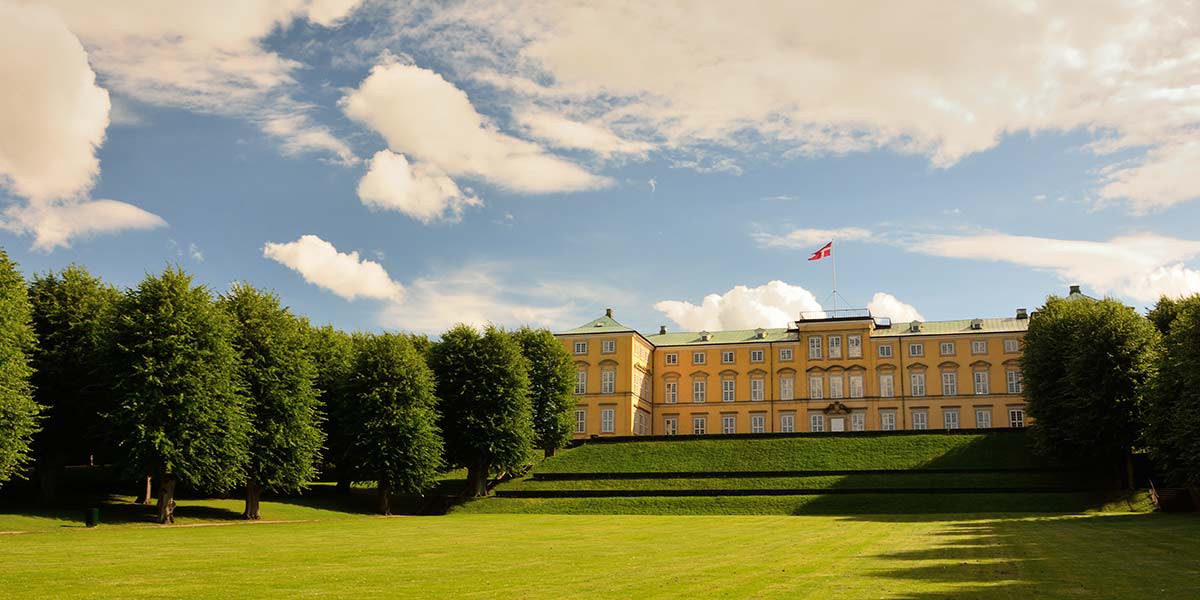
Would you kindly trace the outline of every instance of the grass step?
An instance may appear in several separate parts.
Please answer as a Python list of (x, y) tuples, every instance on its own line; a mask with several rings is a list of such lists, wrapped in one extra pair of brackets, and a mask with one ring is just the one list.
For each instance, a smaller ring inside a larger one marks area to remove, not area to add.
[(909, 489), (1092, 489), (1103, 487), (1103, 482), (1074, 473), (1048, 473), (976, 472), (967, 474), (949, 473), (857, 473), (850, 475), (786, 476), (756, 477), (675, 477), (563, 479), (546, 479), (536, 478), (512, 481), (498, 488), (496, 491), (626, 490), (756, 490)]
[(768, 471), (694, 471), (669, 472), (665, 471), (591, 472), (536, 472), (529, 475), (530, 479), (542, 481), (586, 480), (599, 479), (656, 479), (741, 478), (775, 478), (821, 476), (892, 475), (964, 474), (1074, 473), (1080, 470), (1072, 467), (1030, 467), (1026, 468), (954, 468), (900, 469), (868, 469)]

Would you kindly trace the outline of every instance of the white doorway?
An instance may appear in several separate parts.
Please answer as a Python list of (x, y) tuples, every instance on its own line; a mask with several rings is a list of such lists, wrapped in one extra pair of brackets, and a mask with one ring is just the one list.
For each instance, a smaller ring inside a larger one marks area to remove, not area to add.
[(845, 432), (845, 417), (832, 417), (830, 420), (830, 432)]

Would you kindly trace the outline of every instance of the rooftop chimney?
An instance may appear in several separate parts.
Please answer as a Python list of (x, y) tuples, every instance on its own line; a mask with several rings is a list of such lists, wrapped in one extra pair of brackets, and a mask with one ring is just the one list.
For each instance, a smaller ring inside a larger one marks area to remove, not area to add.
[(1081, 294), (1081, 290), (1079, 285), (1070, 285), (1069, 290), (1069, 294)]
[(667, 333), (667, 329), (666, 325), (660, 325), (659, 335), (664, 335)]
[(1016, 311), (1016, 319), (1023, 320), (1028, 319), (1028, 313), (1026, 308), (1018, 308)]
[(606, 317), (611, 318), (613, 317), (613, 309), (611, 308), (606, 308)]

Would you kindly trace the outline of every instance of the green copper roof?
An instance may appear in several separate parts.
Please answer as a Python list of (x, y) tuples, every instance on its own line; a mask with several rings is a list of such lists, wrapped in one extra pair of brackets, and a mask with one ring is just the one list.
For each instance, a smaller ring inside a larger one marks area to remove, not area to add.
[(872, 332), (872, 337), (927, 335), (972, 334), (1007, 332), (1022, 332), (1027, 330), (1029, 319), (1003, 318), (985, 318), (980, 320), (981, 329), (971, 329), (972, 319), (944, 321), (923, 322), (920, 326), (920, 331), (915, 332), (911, 331), (909, 323), (894, 322), (890, 328), (884, 329), (877, 329)]
[(580, 326), (560, 333), (559, 335), (578, 334), (609, 333), (635, 332), (636, 331), (619, 323), (609, 316), (602, 316)]
[(757, 330), (736, 330), (711, 332), (709, 340), (702, 339), (701, 332), (686, 332), (670, 333), (645, 336), (647, 340), (656, 346), (673, 346), (707, 344), (758, 343), (798, 340), (794, 331), (790, 333), (786, 328), (773, 328), (769, 329), (763, 329), (764, 337), (757, 337)]

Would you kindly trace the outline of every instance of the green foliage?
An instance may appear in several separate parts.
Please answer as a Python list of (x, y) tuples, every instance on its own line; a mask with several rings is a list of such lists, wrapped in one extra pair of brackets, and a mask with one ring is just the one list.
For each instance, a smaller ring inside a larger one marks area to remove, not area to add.
[(92, 453), (102, 462), (109, 460), (103, 447), (106, 436), (100, 418), (106, 411), (106, 403), (111, 397), (112, 380), (106, 367), (104, 354), (115, 307), (122, 294), (81, 267), (71, 265), (58, 274), (51, 272), (35, 278), (30, 288), (30, 298), (33, 309), (33, 325), (40, 345), (33, 359), (35, 396), (46, 412), (42, 430), (35, 438), (38, 460), (50, 466), (64, 464), (84, 464)]
[(173, 476), (187, 485), (219, 491), (228, 490), (242, 481), (247, 461), (250, 425), (246, 413), (246, 398), (238, 377), (239, 357), (231, 342), (231, 325), (206, 288), (192, 285), (192, 278), (179, 269), (168, 268), (159, 276), (148, 276), (119, 302), (113, 330), (111, 351), (116, 399), (110, 418), (121, 451), (120, 464), (129, 476), (136, 477), (150, 472)]
[(1192, 296), (1181, 300), (1162, 299), (1152, 313), (1166, 318), (1160, 319), (1167, 332), (1164, 341), (1164, 351), (1160, 357), (1158, 371), (1147, 405), (1147, 427), (1145, 442), (1154, 457), (1157, 471), (1165, 476), (1170, 485), (1200, 487), (1200, 382), (1200, 296)]
[(343, 414), (343, 423), (353, 434), (348, 454), (353, 458), (356, 479), (386, 482), (393, 490), (404, 493), (423, 493), (435, 483), (441, 466), (442, 442), (437, 425), (435, 386), (433, 375), (407, 336), (396, 334), (363, 336), (356, 345), (352, 373), (346, 385), (348, 408)]
[(532, 407), (532, 420), (536, 447), (549, 451), (564, 447), (571, 438), (574, 426), (573, 413), (576, 402), (573, 395), (574, 379), (574, 368), (572, 358), (563, 345), (549, 330), (522, 328), (513, 334), (521, 347), (523, 355), (529, 362), (530, 396)]
[(249, 459), (246, 468), (246, 478), (267, 490), (281, 492), (297, 491), (314, 478), (324, 437), (320, 424), (322, 420), (317, 390), (312, 385), (317, 372), (308, 353), (308, 334), (305, 325), (280, 304), (278, 297), (245, 284), (236, 284), (229, 294), (220, 299), (219, 304), (233, 322), (233, 345), (240, 355), (239, 374), (248, 396), (247, 411), (250, 422)]
[(326, 325), (318, 328), (308, 328), (309, 352), (315, 366), (314, 387), (319, 393), (325, 409), (324, 430), (326, 447), (324, 460), (340, 470), (350, 467), (348, 452), (354, 437), (353, 425), (349, 420), (351, 416), (346, 384), (354, 370), (355, 337), (330, 326)]
[(510, 334), (490, 325), (483, 334), (468, 325), (458, 325), (445, 333), (430, 352), (430, 364), (437, 378), (437, 395), (440, 399), (441, 423), (449, 465), (472, 468), (489, 467), (505, 470), (517, 469), (528, 458), (533, 437), (529, 392), (528, 368), (519, 346)]
[(1175, 320), (1183, 306), (1188, 301), (1181, 299), (1173, 299), (1166, 296), (1162, 296), (1153, 308), (1148, 312), (1147, 317), (1155, 326), (1161, 335), (1165, 336), (1169, 333), (1171, 325)]
[(30, 359), (36, 348), (36, 340), (31, 324), (31, 311), (26, 282), (6, 253), (0, 248), (0, 485), (17, 475), (30, 458), (31, 442), (38, 429), (38, 416), (40, 408), (34, 401), (30, 381), (32, 373)]
[(1058, 456), (1116, 458), (1129, 451), (1138, 440), (1143, 426), (1142, 407), (1147, 385), (1154, 373), (1160, 341), (1156, 327), (1132, 309), (1112, 299), (1069, 301), (1052, 295), (1031, 321), (1024, 340), (1022, 363), (1028, 414), (1036, 420), (1032, 430), (1041, 450)]

